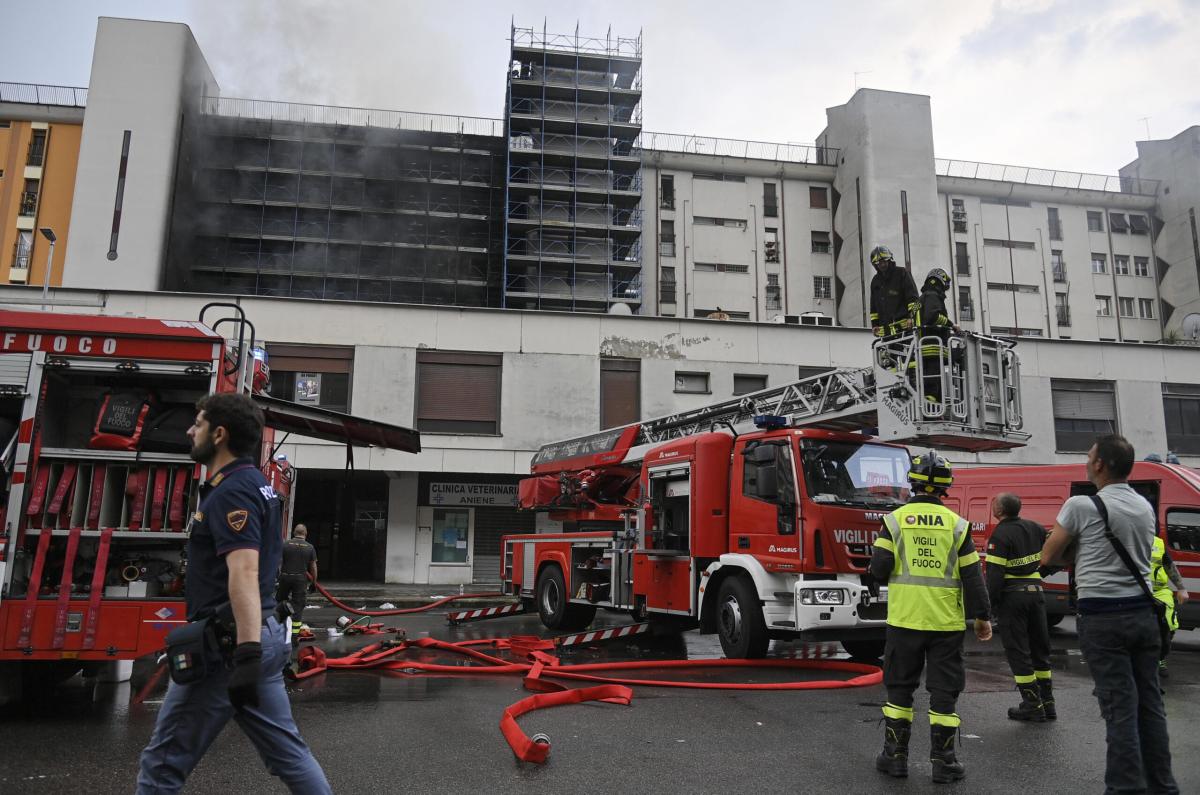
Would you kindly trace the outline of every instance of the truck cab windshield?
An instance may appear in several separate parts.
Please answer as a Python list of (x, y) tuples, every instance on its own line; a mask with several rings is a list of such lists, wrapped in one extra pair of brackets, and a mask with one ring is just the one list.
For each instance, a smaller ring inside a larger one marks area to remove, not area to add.
[(802, 440), (802, 457), (804, 478), (811, 500), (820, 503), (831, 503), (875, 509), (892, 509), (904, 503), (910, 493), (907, 478), (909, 458), (904, 450), (883, 445), (811, 440)]

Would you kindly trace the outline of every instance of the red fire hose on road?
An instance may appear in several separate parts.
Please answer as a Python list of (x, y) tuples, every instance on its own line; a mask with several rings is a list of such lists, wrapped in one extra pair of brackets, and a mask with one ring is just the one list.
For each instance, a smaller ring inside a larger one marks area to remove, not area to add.
[[(304, 679), (332, 669), (377, 669), (401, 675), (439, 674), (448, 675), (523, 675), (525, 688), (541, 693), (507, 708), (500, 726), (515, 755), (523, 761), (544, 762), (549, 752), (549, 740), (532, 740), (516, 726), (516, 717), (536, 709), (591, 700), (627, 703), (632, 696), (631, 686), (666, 687), (723, 690), (810, 690), (874, 686), (882, 681), (882, 671), (876, 666), (840, 660), (763, 659), (759, 660), (727, 659), (613, 662), (562, 666), (558, 658), (546, 652), (555, 648), (552, 641), (530, 636), (518, 637), (447, 642), (428, 637), (379, 642), (364, 647), (344, 657), (330, 658), (318, 647), (306, 647), (300, 650), (298, 679)], [(766, 683), (701, 682), (623, 678), (599, 675), (603, 672), (624, 672), (648, 669), (692, 670), (730, 668), (755, 668), (838, 671), (855, 674), (852, 678)], [(425, 662), (403, 658), (413, 649), (441, 651), (469, 657), (480, 664), (467, 666)], [(509, 660), (478, 650), (481, 646), (522, 656), (524, 661)], [(572, 689), (550, 679), (600, 683), (599, 687)]]

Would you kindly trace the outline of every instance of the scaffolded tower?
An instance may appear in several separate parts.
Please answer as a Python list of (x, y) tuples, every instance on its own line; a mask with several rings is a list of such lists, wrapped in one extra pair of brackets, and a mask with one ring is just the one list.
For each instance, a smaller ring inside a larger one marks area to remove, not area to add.
[(605, 312), (622, 303), (636, 314), (641, 302), (641, 33), (635, 38), (581, 36), (578, 32), (562, 35), (513, 26), (505, 116), (507, 139), (507, 172), (505, 190), (504, 303), (505, 307)]

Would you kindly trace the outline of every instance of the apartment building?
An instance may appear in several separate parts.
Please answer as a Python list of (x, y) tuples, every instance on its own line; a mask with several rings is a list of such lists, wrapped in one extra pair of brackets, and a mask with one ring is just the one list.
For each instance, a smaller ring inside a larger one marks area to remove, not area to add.
[[(86, 89), (0, 82), (0, 282), (11, 284), (61, 285), (86, 96)], [(47, 272), (51, 239), (55, 241), (53, 262)]]

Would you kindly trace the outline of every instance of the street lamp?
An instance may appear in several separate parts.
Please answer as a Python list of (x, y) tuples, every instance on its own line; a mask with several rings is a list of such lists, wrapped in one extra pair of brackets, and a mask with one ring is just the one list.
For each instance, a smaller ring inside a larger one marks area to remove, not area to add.
[(46, 271), (44, 276), (42, 298), (43, 303), (42, 306), (43, 312), (46, 308), (49, 288), (56, 240), (56, 236), (52, 228), (48, 227), (42, 227), (38, 230), (49, 242), (50, 246), (47, 261)]

